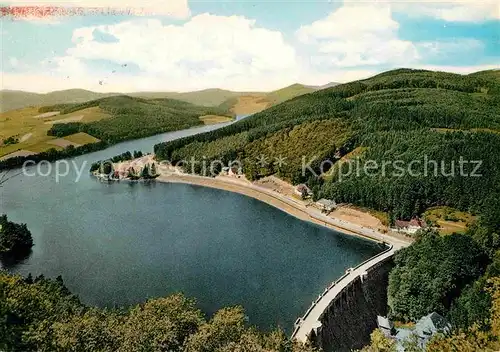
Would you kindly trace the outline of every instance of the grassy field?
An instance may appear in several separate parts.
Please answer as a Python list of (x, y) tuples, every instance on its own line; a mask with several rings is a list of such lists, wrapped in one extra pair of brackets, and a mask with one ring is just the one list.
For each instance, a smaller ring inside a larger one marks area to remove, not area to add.
[(225, 116), (211, 115), (206, 115), (204, 116), (200, 116), (199, 118), (205, 125), (209, 125), (221, 123), (229, 122), (233, 120), (233, 118)]
[(100, 140), (88, 134), (81, 132), (74, 134), (64, 137), (64, 139), (72, 143), (83, 145), (91, 143), (96, 143), (100, 141)]
[[(19, 143), (8, 145), (0, 145), (0, 157), (21, 150), (25, 150), (37, 153), (53, 148), (58, 150), (63, 149), (59, 146), (46, 143), (57, 138), (52, 136), (47, 136), (47, 131), (51, 128), (53, 123), (78, 117), (80, 122), (91, 122), (109, 118), (109, 115), (104, 112), (98, 107), (93, 107), (68, 114), (42, 118), (35, 118), (40, 114), (37, 107), (31, 107), (11, 111), (0, 114), (0, 123), (2, 127), (0, 130), (0, 141), (10, 137), (14, 137), (19, 139)], [(84, 144), (99, 141), (95, 138), (83, 133), (79, 133), (72, 136), (65, 137), (72, 142), (78, 144)]]
[(440, 233), (445, 235), (455, 233), (463, 233), (467, 230), (467, 226), (475, 221), (476, 217), (469, 213), (459, 211), (450, 207), (442, 206), (444, 207), (434, 207), (427, 210), (424, 214), (424, 219), (434, 225), (438, 226)]

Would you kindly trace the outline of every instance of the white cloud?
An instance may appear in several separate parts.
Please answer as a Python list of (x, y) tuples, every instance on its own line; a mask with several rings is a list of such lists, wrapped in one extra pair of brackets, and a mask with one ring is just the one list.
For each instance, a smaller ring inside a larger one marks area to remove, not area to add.
[(312, 52), (311, 61), (313, 65), (328, 65), (347, 67), (366, 65), (395, 64), (410, 64), (418, 58), (418, 53), (412, 42), (399, 39), (397, 35), (399, 24), (391, 17), (391, 9), (389, 5), (347, 4), (335, 10), (328, 16), (309, 25), (303, 26), (297, 31), (297, 39), (309, 47)]
[(392, 7), (395, 12), (402, 12), (414, 17), (423, 16), (430, 17), (451, 22), (483, 22), (489, 20), (496, 20), (500, 19), (500, 6), (498, 0), (453, 0), (441, 1), (429, 0), (416, 3), (409, 2), (402, 0), (392, 0)]
[(452, 39), (420, 42), (415, 43), (420, 56), (429, 59), (427, 60), (442, 57), (452, 57), (456, 55), (460, 55), (466, 52), (482, 52), (485, 46), (484, 42), (471, 38), (456, 38)]
[(404, 13), (413, 17), (428, 17), (453, 22), (483, 22), (489, 20), (496, 20), (500, 19), (500, 6), (498, 0), (421, 0), (417, 1), (399, 0), (344, 0), (344, 4), (371, 4), (374, 6), (390, 6), (393, 12)]
[[(63, 15), (71, 13), (75, 11), (79, 12), (83, 11), (94, 12), (106, 11), (131, 14), (136, 15), (155, 15), (172, 17), (173, 18), (184, 19), (190, 17), (190, 10), (188, 4), (188, 0), (3, 0), (2, 3), (7, 5), (19, 7), (23, 6), (38, 7), (42, 9), (56, 7), (60, 9), (49, 9), (55, 11), (54, 15)], [(37, 13), (38, 9), (31, 9), (31, 13), (18, 12), (16, 17), (20, 19), (28, 19), (39, 20), (46, 17), (50, 18), (55, 16), (41, 16)]]
[(18, 59), (14, 57), (10, 57), (9, 60), (9, 65), (10, 63), (11, 67), (16, 68), (19, 66), (19, 61)]
[[(299, 77), (301, 71), (294, 47), (286, 43), (281, 33), (256, 26), (255, 21), (238, 16), (227, 17), (204, 14), (192, 18), (183, 25), (163, 25), (160, 20), (144, 19), (123, 22), (118, 24), (86, 27), (76, 29), (73, 33), (73, 46), (67, 50), (64, 56), (50, 59), (57, 64), (55, 68), (46, 67), (53, 75), (62, 77), (93, 76), (111, 86), (117, 79), (113, 74), (103, 78), (91, 68), (92, 60), (105, 60), (119, 65), (132, 64), (140, 70), (140, 77), (132, 78), (136, 89), (165, 89), (166, 85), (177, 90), (186, 90), (221, 87), (243, 90), (266, 89), (270, 90), (294, 83)], [(115, 38), (115, 42), (99, 42), (94, 36), (96, 31)]]
[[(426, 66), (419, 63), (425, 58), (440, 62), (465, 52), (482, 52), (485, 44), (475, 39), (458, 38), (444, 41), (415, 42), (399, 39), (398, 32), (400, 24), (392, 17), (396, 7), (404, 3), (390, 3), (373, 4), (348, 2), (325, 17), (298, 29), (293, 43), (287, 42), (281, 32), (259, 27), (255, 21), (241, 16), (220, 16), (204, 14), (190, 18), (181, 25), (164, 25), (160, 20), (140, 18), (115, 24), (81, 27), (72, 32), (72, 44), (63, 55), (46, 59), (40, 67), (24, 66), (19, 62), (15, 71), (24, 73), (3, 73), (3, 87), (7, 89), (20, 89), (43, 92), (77, 87), (98, 91), (186, 91), (217, 87), (240, 91), (269, 90), (277, 89), (296, 82), (312, 85), (324, 84), (332, 81), (345, 82), (370, 76), (390, 67), (417, 67), (457, 72), (477, 71), (485, 67)], [(110, 68), (128, 64), (127, 69), (117, 70)], [(111, 41), (102, 42), (101, 38), (115, 38)]]

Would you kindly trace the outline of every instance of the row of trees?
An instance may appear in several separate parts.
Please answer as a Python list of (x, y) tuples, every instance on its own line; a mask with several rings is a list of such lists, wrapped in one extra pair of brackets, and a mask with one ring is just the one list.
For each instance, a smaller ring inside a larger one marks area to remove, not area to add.
[(214, 314), (210, 320), (206, 319), (193, 300), (177, 294), (168, 297), (149, 300), (143, 304), (121, 309), (101, 309), (84, 306), (64, 285), (60, 277), (55, 280), (46, 279), (42, 276), (32, 279), (30, 275), (27, 279), (0, 271), (0, 317), (0, 349), (7, 351), (126, 351), (219, 352), (240, 351), (271, 352), (313, 352), (313, 349), (291, 342), (282, 331), (262, 333), (247, 325), (243, 309), (239, 307), (224, 308)]
[[(139, 158), (143, 156), (143, 155), (142, 151), (135, 151), (134, 149), (133, 153), (129, 151), (123, 153), (119, 155), (115, 156), (110, 159), (103, 161), (102, 160), (92, 163), (90, 170), (90, 172), (91, 172), (98, 170), (104, 163), (116, 163), (124, 161), (126, 161)], [(110, 172), (105, 173), (110, 175)]]
[(14, 136), (11, 136), (5, 139), (3, 139), (3, 144), (6, 145), (10, 145), (19, 143), (19, 139), (18, 138)]

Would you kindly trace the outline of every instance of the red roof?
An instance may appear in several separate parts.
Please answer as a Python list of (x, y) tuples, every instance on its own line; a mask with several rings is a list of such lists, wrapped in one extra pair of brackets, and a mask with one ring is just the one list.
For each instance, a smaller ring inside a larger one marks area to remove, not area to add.
[(426, 223), (422, 220), (418, 218), (414, 218), (409, 221), (397, 220), (396, 219), (395, 226), (399, 228), (404, 228), (412, 226), (417, 227), (426, 227)]

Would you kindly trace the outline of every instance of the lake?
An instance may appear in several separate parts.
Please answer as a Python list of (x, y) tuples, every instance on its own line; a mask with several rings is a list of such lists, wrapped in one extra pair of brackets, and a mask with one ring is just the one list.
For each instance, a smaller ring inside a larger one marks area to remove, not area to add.
[[(243, 305), (251, 323), (263, 329), (280, 326), (290, 333), (295, 319), (303, 314), (320, 292), (347, 269), (382, 251), (377, 244), (355, 237), (341, 234), (300, 220), (257, 200), (225, 191), (183, 184), (143, 183), (102, 183), (89, 175), (88, 170), (92, 162), (114, 156), (129, 150), (151, 152), (154, 144), (213, 129), (221, 126), (205, 126), (121, 143), (104, 150), (74, 158), (74, 165), (85, 166), (83, 176), (75, 183), (76, 173), (73, 169), (67, 176), (56, 180), (54, 169), (47, 177), (20, 175), (8, 181), (0, 191), (0, 213), (6, 213), (10, 220), (27, 224), (33, 235), (35, 245), (31, 257), (8, 269), (13, 272), (51, 277), (62, 276), (67, 287), (86, 304), (113, 307), (133, 304), (179, 291), (196, 299), (200, 308), (208, 315), (227, 305)], [(52, 166), (43, 165), (39, 171), (48, 171)]]

